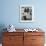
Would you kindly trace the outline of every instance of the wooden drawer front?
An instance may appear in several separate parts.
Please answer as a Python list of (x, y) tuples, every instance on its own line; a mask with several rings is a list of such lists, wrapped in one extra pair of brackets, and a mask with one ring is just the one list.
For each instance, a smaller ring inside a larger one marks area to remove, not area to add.
[(44, 36), (24, 36), (24, 46), (44, 46)]
[(11, 44), (4, 44), (1, 46), (15, 46), (17, 45)]
[(43, 44), (44, 42), (44, 36), (32, 36), (32, 44)]
[(18, 44), (19, 43), (15, 44), (16, 43), (12, 44), (2, 44), (2, 46), (23, 46), (22, 42), (20, 45), (20, 43)]
[(6, 36), (23, 36), (23, 32), (4, 32), (3, 35)]
[(24, 36), (28, 35), (27, 36), (31, 35), (35, 35), (36, 37), (36, 35), (39, 36), (44, 35), (44, 32), (26, 32), (25, 31)]
[(32, 46), (45, 46), (42, 44), (32, 44)]
[(3, 38), (3, 42), (7, 44), (9, 43), (18, 42), (19, 41), (20, 43), (23, 39), (23, 36), (6, 36)]
[(8, 40), (9, 42), (9, 38), (5, 36), (3, 38), (3, 44), (9, 43)]
[(31, 46), (32, 42), (32, 39), (31, 41), (32, 37), (28, 36), (25, 36), (24, 39), (24, 46)]
[(7, 32), (3, 33), (3, 46), (23, 46), (23, 33), (19, 32)]

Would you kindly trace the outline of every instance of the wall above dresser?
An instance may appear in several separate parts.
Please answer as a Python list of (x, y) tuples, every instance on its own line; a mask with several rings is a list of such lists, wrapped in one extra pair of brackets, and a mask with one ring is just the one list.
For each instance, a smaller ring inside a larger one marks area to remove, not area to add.
[[(46, 0), (37, 0), (39, 1), (35, 0), (36, 1), (32, 0), (1, 0), (0, 3), (0, 24), (4, 24), (6, 26), (10, 24), (12, 24), (17, 28), (24, 28), (35, 27), (39, 27), (37, 26), (42, 25), (40, 26), (46, 28), (46, 21), (45, 23), (46, 17), (46, 8), (45, 3), (46, 5)], [(20, 7), (19, 9), (20, 5), (33, 5), (34, 7), (34, 11), (35, 21), (34, 22), (26, 23), (22, 23), (19, 21), (20, 13), (19, 15), (20, 10), (19, 12)]]

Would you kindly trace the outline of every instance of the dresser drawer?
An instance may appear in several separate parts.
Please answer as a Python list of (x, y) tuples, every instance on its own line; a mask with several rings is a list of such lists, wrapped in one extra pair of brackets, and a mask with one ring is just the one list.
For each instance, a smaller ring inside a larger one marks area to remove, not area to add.
[(24, 36), (32, 36), (30, 35), (35, 36), (42, 36), (40, 35), (44, 36), (46, 34), (43, 32), (26, 32), (25, 31)]
[(8, 36), (23, 36), (23, 32), (4, 32), (3, 35)]
[(14, 44), (4, 44), (1, 46), (17, 46)]
[(23, 46), (23, 43), (18, 43), (20, 44), (16, 43), (18, 44), (14, 43), (10, 44), (11, 43), (6, 44), (2, 43), (4, 44), (1, 46)]
[(44, 36), (32, 36), (32, 43), (35, 44), (43, 44), (44, 42)]
[(44, 46), (44, 44), (32, 44), (32, 46)]
[(32, 37), (28, 36), (24, 36), (24, 46), (31, 46), (32, 42)]
[(23, 41), (23, 36), (4, 36), (3, 39), (3, 43), (7, 43), (5, 44), (17, 42), (19, 41), (19, 42)]
[(11, 36), (3, 38), (3, 46), (23, 46), (23, 38), (24, 37), (20, 36), (9, 37)]

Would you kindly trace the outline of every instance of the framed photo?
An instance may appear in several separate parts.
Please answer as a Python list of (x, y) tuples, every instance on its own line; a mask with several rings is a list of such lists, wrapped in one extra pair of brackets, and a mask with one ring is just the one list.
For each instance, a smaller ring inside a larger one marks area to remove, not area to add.
[(30, 5), (21, 5), (20, 8), (20, 22), (30, 22), (34, 21), (34, 7)]

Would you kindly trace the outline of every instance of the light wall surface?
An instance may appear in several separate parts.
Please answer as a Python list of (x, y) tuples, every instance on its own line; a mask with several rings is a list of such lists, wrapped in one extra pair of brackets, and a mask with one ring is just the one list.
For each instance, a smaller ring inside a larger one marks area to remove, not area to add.
[[(23, 28), (33, 28), (40, 27), (40, 28), (44, 29), (45, 33), (46, 31), (46, 0), (0, 0), (0, 32), (1, 30), (1, 29), (10, 24), (12, 24), (16, 27), (15, 28), (25, 29)], [(19, 18), (20, 16), (20, 7), (19, 9), (20, 5), (33, 5), (34, 7), (34, 11), (35, 21), (34, 22), (24, 23), (20, 22)], [(39, 26), (39, 25), (40, 25), (41, 26)]]

